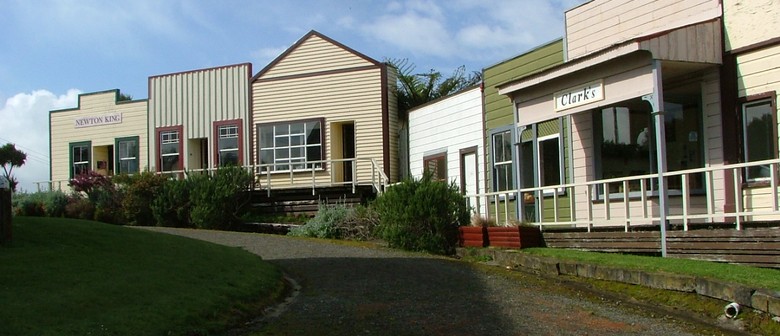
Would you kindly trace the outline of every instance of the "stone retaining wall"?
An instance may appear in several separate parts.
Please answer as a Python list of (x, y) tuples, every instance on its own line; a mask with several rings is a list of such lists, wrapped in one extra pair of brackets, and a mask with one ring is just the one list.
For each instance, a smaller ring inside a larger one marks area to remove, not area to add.
[(740, 304), (776, 316), (780, 316), (780, 292), (766, 289), (748, 287), (743, 285), (699, 277), (661, 272), (648, 272), (637, 270), (630, 270), (617, 267), (584, 263), (572, 261), (564, 261), (553, 258), (532, 255), (515, 250), (481, 249), (469, 249), (459, 248), (457, 252), (459, 256), (488, 256), (502, 267), (522, 267), (534, 270), (547, 275), (567, 275), (626, 283), (660, 289), (693, 293)]

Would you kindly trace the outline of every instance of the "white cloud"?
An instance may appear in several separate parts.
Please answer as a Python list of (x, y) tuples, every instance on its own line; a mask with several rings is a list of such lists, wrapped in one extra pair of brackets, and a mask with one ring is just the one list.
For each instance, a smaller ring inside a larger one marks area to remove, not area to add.
[(14, 169), (14, 174), (20, 182), (19, 190), (34, 192), (36, 188), (34, 182), (49, 180), (49, 136), (48, 119), (49, 111), (77, 107), (79, 90), (71, 89), (65, 94), (58, 96), (46, 90), (37, 90), (30, 93), (19, 93), (7, 99), (4, 105), (0, 110), (0, 143), (4, 144), (8, 142), (15, 143), (16, 147), (27, 154), (27, 160), (24, 166)]
[(380, 17), (375, 21), (366, 25), (365, 29), (373, 38), (377, 39), (406, 51), (422, 55), (429, 55), (444, 56), (451, 55), (454, 51), (453, 46), (450, 42), (452, 38), (447, 29), (444, 22), (432, 17), (428, 17), (412, 12), (408, 12), (399, 16), (393, 16), (387, 15)]

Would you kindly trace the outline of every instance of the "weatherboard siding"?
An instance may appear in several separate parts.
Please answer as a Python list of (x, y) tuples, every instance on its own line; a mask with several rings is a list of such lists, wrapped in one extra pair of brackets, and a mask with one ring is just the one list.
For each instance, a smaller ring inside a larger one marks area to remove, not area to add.
[(356, 56), (355, 54), (336, 45), (317, 35), (312, 35), (301, 43), (296, 48), (263, 74), (262, 78), (266, 79), (289, 76), (301, 75), (319, 72), (342, 70), (375, 65), (367, 60)]
[[(195, 139), (204, 138), (209, 139), (209, 162), (212, 166), (216, 162), (213, 157), (213, 123), (217, 121), (245, 119), (249, 116), (249, 78), (251, 74), (251, 65), (247, 63), (222, 67), (198, 70), (166, 75), (149, 77), (149, 122), (150, 148), (156, 148), (156, 128), (183, 125), (182, 139)], [(248, 148), (248, 137), (244, 136), (243, 149)], [(188, 142), (184, 141), (184, 153), (188, 153)], [(245, 149), (242, 162), (249, 162)], [(154, 150), (149, 155), (156, 157)], [(247, 121), (243, 121), (246, 132)]]
[[(116, 90), (102, 92), (90, 93), (79, 95), (79, 108), (51, 111), (49, 125), (51, 132), (50, 144), (51, 158), (51, 181), (65, 181), (70, 179), (70, 143), (91, 141), (92, 147), (101, 146), (114, 146), (117, 138), (139, 136), (139, 168), (142, 170), (148, 167), (147, 157), (148, 145), (146, 129), (147, 121), (147, 100), (126, 101), (122, 102), (115, 101), (118, 95)], [(122, 123), (75, 128), (75, 120), (82, 117), (105, 115), (118, 113), (122, 115)], [(91, 169), (95, 170), (97, 167), (96, 160), (91, 158)]]
[(447, 181), (460, 186), (461, 182), (460, 150), (477, 146), (478, 192), (484, 192), (484, 173), (481, 169), (484, 165), (484, 151), (481, 128), (482, 120), (482, 94), (479, 86), (466, 91), (458, 93), (429, 105), (414, 109), (409, 113), (410, 165), (412, 176), (419, 178), (423, 175), (423, 165), (424, 157), (445, 152), (447, 157)]
[(688, 1), (670, 0), (649, 1), (642, 3), (630, 0), (597, 0), (576, 7), (566, 12), (567, 56), (569, 60), (575, 59), (639, 37), (658, 33), (719, 17), (721, 13), (720, 0), (692, 0)]
[(508, 60), (484, 69), (484, 119), (485, 140), (484, 144), (486, 165), (484, 171), (486, 175), (486, 190), (492, 190), (492, 184), (491, 147), (490, 130), (512, 124), (514, 112), (511, 99), (505, 95), (499, 94), (496, 86), (563, 63), (563, 40), (557, 40)]
[[(380, 68), (371, 69), (318, 76), (294, 78), (272, 81), (258, 81), (253, 86), (253, 124), (252, 131), (256, 138), (258, 124), (324, 118), (326, 159), (330, 159), (331, 137), (332, 132), (331, 127), (333, 123), (353, 121), (355, 126), (356, 158), (374, 158), (381, 167), (383, 167), (382, 99), (381, 95), (382, 85)], [(358, 165), (358, 180), (371, 180), (371, 167), (367, 165)], [(257, 158), (257, 145), (253, 156)], [(282, 172), (280, 179), (285, 180)]]

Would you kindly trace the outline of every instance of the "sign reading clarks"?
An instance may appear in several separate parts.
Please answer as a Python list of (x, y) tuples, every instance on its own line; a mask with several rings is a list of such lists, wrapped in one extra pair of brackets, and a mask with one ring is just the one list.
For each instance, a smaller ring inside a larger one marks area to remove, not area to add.
[(561, 111), (583, 105), (602, 100), (604, 99), (603, 80), (598, 80), (586, 84), (564, 90), (554, 94), (555, 104), (555, 111)]
[(107, 114), (95, 116), (87, 116), (78, 118), (74, 120), (74, 124), (75, 128), (79, 128), (97, 126), (112, 124), (118, 124), (122, 123), (122, 113), (113, 113), (111, 114)]

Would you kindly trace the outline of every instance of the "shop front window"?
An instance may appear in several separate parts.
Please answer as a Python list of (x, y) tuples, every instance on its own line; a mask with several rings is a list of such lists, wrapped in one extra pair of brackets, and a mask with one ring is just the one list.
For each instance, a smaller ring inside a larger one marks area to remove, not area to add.
[[(607, 179), (643, 175), (657, 172), (655, 129), (649, 103), (635, 99), (594, 111), (594, 151), (597, 164), (597, 179)], [(703, 167), (703, 150), (701, 132), (702, 114), (697, 102), (697, 96), (679, 96), (671, 95), (664, 107), (665, 142), (668, 171), (676, 171)], [(689, 188), (693, 191), (703, 190), (703, 174), (691, 174), (689, 178)], [(673, 190), (682, 190), (682, 180), (679, 175), (668, 178), (668, 189)], [(609, 193), (616, 193), (624, 191), (622, 183), (609, 183)], [(631, 180), (628, 187), (630, 192), (638, 192), (642, 189), (639, 180)], [(645, 185), (645, 190), (651, 191), (656, 189), (657, 181)]]
[(262, 171), (301, 171), (322, 168), (322, 163), (317, 161), (323, 160), (323, 147), (324, 139), (321, 120), (307, 120), (286, 123), (262, 124), (257, 126), (258, 138), (258, 153)]
[(84, 174), (90, 172), (91, 162), (91, 142), (87, 141), (88, 142), (79, 142), (70, 144), (70, 152), (71, 162), (70, 177), (72, 178), (78, 175)]
[(139, 172), (139, 153), (138, 149), (139, 137), (129, 137), (127, 138), (121, 138), (116, 140), (117, 156), (117, 172), (120, 174), (131, 174)]

